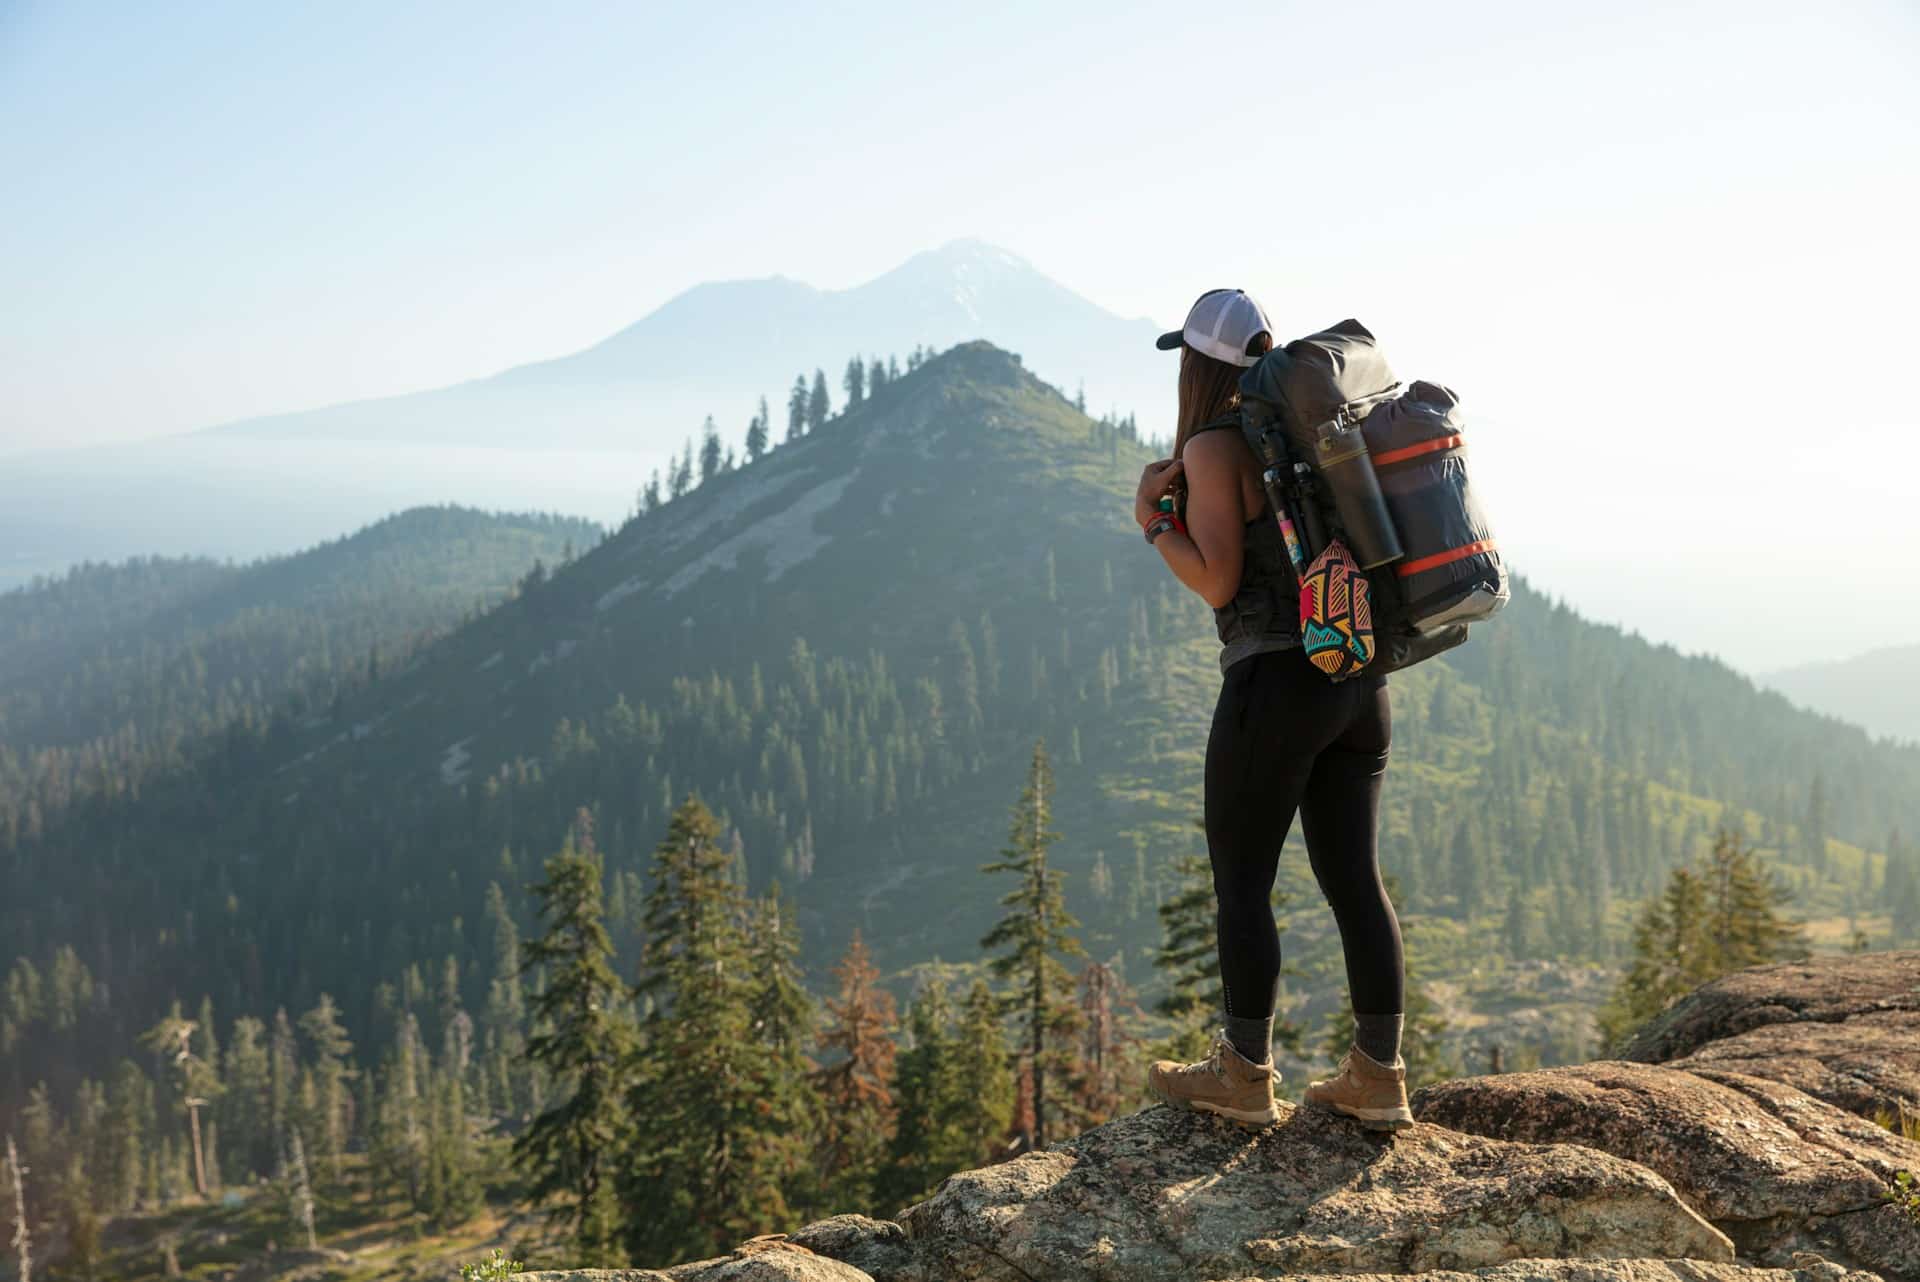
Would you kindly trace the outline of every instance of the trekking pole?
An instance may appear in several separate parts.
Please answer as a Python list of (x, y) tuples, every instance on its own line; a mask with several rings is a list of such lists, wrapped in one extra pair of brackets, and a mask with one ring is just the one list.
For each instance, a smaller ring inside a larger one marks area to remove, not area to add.
[[(1259, 428), (1257, 437), (1265, 465), (1262, 472), (1262, 482), (1281, 532), (1296, 584), (1301, 581), (1321, 539), (1313, 521), (1309, 505), (1302, 502), (1302, 478), (1299, 474), (1300, 465), (1292, 459), (1284, 433), (1275, 421), (1270, 420)], [(1303, 518), (1310, 523), (1303, 526)]]

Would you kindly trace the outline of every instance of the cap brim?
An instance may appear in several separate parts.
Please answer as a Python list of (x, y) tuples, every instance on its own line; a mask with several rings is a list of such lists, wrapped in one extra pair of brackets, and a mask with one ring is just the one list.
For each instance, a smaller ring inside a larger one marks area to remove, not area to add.
[(1163, 333), (1156, 341), (1156, 348), (1160, 350), (1170, 350), (1183, 345), (1184, 337), (1182, 329)]

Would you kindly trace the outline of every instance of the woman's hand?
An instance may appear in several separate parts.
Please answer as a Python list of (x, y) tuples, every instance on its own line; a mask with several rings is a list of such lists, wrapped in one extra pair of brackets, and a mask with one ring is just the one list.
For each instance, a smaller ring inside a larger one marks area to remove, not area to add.
[(1136, 522), (1143, 526), (1153, 518), (1160, 498), (1169, 492), (1175, 480), (1183, 474), (1183, 460), (1175, 458), (1152, 461), (1145, 465), (1138, 487), (1134, 512)]

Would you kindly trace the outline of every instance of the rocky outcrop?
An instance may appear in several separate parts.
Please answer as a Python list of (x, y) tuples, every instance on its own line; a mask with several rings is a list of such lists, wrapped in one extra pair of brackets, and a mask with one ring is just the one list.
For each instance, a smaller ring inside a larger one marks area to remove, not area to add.
[(1786, 1082), (1817, 1098), (1865, 1116), (1902, 1110), (1920, 1117), (1920, 950), (1827, 956), (1746, 969), (1702, 986), (1638, 1030), (1620, 1054), (1623, 1059), (1681, 1067), (1710, 1066)]
[(1813, 1247), (1836, 1259), (1902, 1276), (1920, 1276), (1920, 1229), (1883, 1201), (1888, 1179), (1899, 1169), (1920, 1170), (1920, 1145), (1781, 1083), (1726, 1071), (1705, 1075), (1670, 1066), (1601, 1061), (1576, 1066), (1448, 1081), (1422, 1088), (1412, 1098), (1418, 1119), (1503, 1139), (1572, 1141), (1624, 1157), (1662, 1174), (1687, 1202), (1733, 1239), (1742, 1258), (1765, 1264), (1785, 1263), (1796, 1249)]
[(1521, 1257), (1666, 1256), (1731, 1261), (1732, 1243), (1680, 1200), (1665, 1180), (1630, 1162), (1578, 1145), (1502, 1143), (1425, 1125), (1384, 1140), (1333, 1114), (1283, 1105), (1280, 1123), (1253, 1134), (1216, 1119), (1154, 1106), (1012, 1162), (952, 1176), (930, 1198), (903, 1211), (900, 1220), (913, 1240), (938, 1250), (942, 1279), (1002, 1282), (1235, 1277), (1255, 1273), (1409, 1272), (1490, 1265)]
[(1675, 1067), (1722, 1069), (1784, 1082), (1810, 1095), (1864, 1117), (1888, 1114), (1920, 1117), (1920, 1011), (1873, 1011), (1832, 1023), (1808, 1022), (1771, 1024), (1706, 1043), (1690, 1054), (1666, 1062)]

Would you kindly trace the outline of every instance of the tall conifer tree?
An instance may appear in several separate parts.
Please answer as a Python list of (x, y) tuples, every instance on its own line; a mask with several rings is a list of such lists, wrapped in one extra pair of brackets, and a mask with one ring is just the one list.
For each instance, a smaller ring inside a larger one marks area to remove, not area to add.
[(513, 1144), (513, 1160), (528, 1180), (531, 1199), (559, 1198), (549, 1214), (571, 1232), (578, 1264), (619, 1263), (613, 1239), (617, 1229), (611, 1175), (625, 1132), (620, 1085), (623, 1067), (632, 1052), (633, 1033), (603, 920), (603, 863), (593, 841), (590, 815), (582, 808), (560, 851), (546, 860), (544, 880), (532, 887), (546, 930), (524, 947), (523, 969), (543, 969), (547, 981), (531, 1002), (541, 1028), (528, 1041), (527, 1054), (558, 1086), (558, 1102), (537, 1116)]
[(999, 900), (1008, 910), (980, 942), (983, 949), (1007, 947), (1009, 951), (988, 961), (994, 975), (1014, 981), (1014, 989), (1003, 998), (1004, 1010), (1019, 1017), (1026, 1068), (1032, 1079), (1033, 1149), (1047, 1146), (1050, 1113), (1058, 1109), (1069, 1123), (1080, 1120), (1073, 1104), (1081, 1074), (1077, 1040), (1083, 1026), (1074, 977), (1058, 957), (1085, 957), (1085, 950), (1071, 931), (1081, 923), (1066, 910), (1062, 888), (1064, 874), (1047, 866), (1047, 849), (1060, 835), (1051, 829), (1052, 774), (1043, 741), (1036, 741), (1025, 785), (1014, 808), (1009, 837), (999, 859), (980, 866), (983, 872), (1008, 871), (1018, 876), (1018, 884)]
[(809, 399), (806, 377), (802, 374), (797, 375), (788, 400), (788, 425), (785, 440), (791, 443), (804, 435), (807, 426)]
[(816, 431), (827, 421), (831, 413), (831, 405), (826, 378), (823, 370), (816, 369), (810, 390), (807, 405), (806, 425), (809, 433)]
[(777, 879), (755, 906), (748, 944), (748, 972), (753, 978), (749, 1001), (754, 1042), (763, 1058), (765, 1082), (759, 1108), (760, 1122), (754, 1142), (766, 1150), (757, 1157), (778, 1182), (779, 1198), (766, 1208), (770, 1222), (783, 1223), (802, 1212), (819, 1209), (819, 1182), (810, 1161), (812, 1144), (823, 1126), (824, 1106), (812, 1077), (817, 1065), (807, 1052), (817, 1037), (815, 1006), (798, 965), (799, 944), (794, 910), (782, 897)]
[(731, 856), (721, 843), (721, 824), (697, 796), (690, 794), (670, 817), (668, 832), (655, 851), (644, 915), (646, 935), (635, 993), (653, 1003), (641, 1027), (642, 1042), (627, 1096), (636, 1137), (622, 1170), (629, 1253), (635, 1258), (668, 1263), (720, 1254), (741, 1240), (767, 1230), (767, 1208), (781, 1199), (784, 1152), (758, 1143), (769, 1082), (769, 1059), (754, 1041), (750, 1002), (756, 983), (748, 964), (745, 893), (730, 875)]

